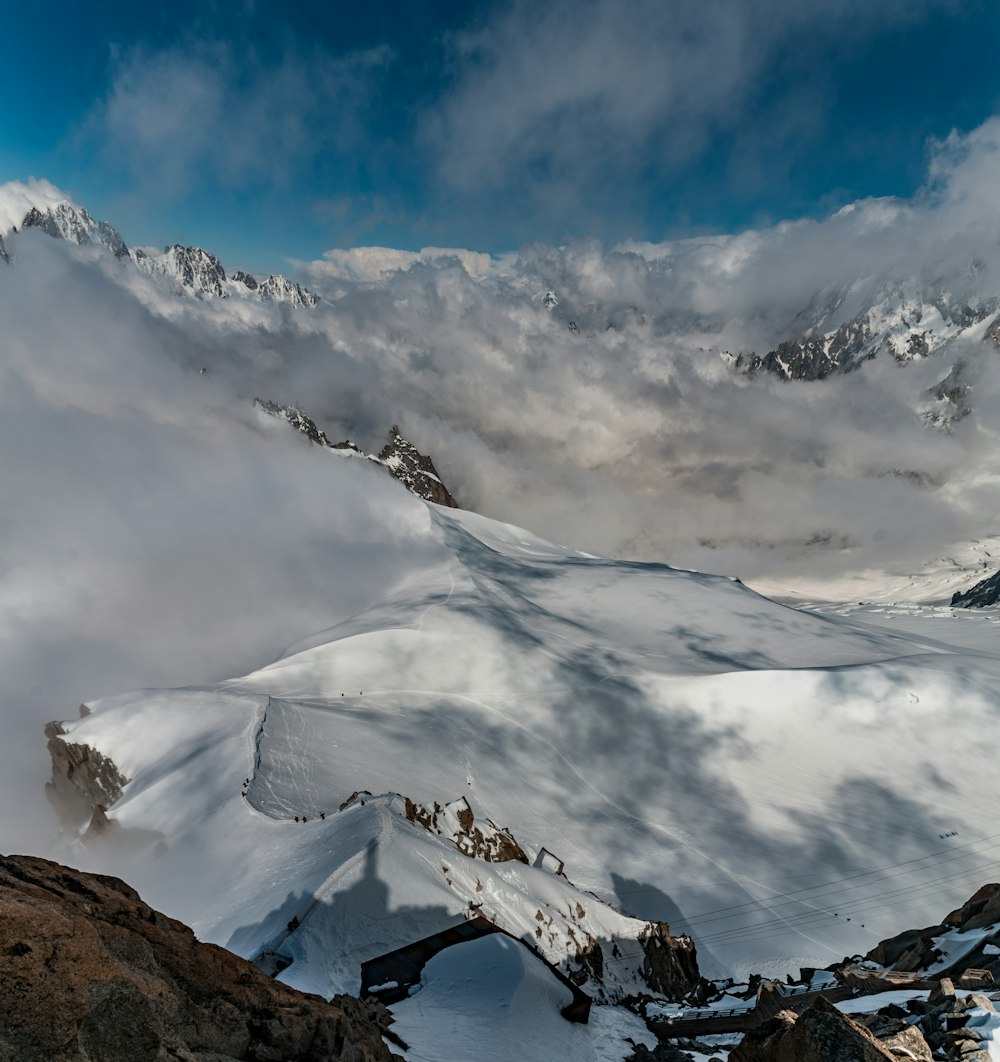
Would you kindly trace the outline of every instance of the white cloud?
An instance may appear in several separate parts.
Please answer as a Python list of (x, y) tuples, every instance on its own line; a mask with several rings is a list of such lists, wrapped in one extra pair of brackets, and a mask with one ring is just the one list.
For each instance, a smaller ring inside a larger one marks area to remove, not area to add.
[(815, 55), (810, 79), (784, 98), (781, 111), (769, 119), (776, 136), (783, 125), (794, 133), (816, 119), (822, 99), (810, 97), (802, 114), (795, 115), (796, 98), (824, 77), (824, 44), (846, 34), (855, 44), (874, 32), (922, 18), (931, 10), (949, 6), (949, 0), (890, 1), (872, 5), (849, 0), (804, 4), (788, 0), (675, 0), (667, 5), (656, 0), (559, 0), (543, 5), (517, 0), (496, 8), (482, 25), (453, 38), (458, 76), (435, 114), (428, 116), (427, 133), (440, 151), (443, 178), (464, 190), (519, 182), (529, 174), (537, 192), (551, 195), (551, 208), (596, 173), (613, 182), (615, 173), (633, 174), (635, 153), (667, 169), (701, 151), (717, 128), (739, 131), (778, 52), (784, 48)]
[(0, 235), (20, 225), (33, 206), (43, 211), (64, 202), (72, 202), (72, 199), (45, 179), (30, 179), (26, 182), (13, 181), (0, 185)]
[(207, 179), (227, 187), (240, 187), (253, 180), (282, 186), (324, 152), (346, 152), (363, 134), (364, 110), (371, 93), (373, 75), (392, 60), (391, 49), (381, 46), (333, 58), (320, 52), (288, 51), (277, 61), (266, 61), (252, 52), (220, 41), (197, 41), (157, 51), (132, 49), (117, 62), (107, 95), (95, 105), (77, 133), (84, 147), (101, 151), (107, 164), (131, 174), (137, 194), (179, 197)]
[(472, 277), (485, 276), (493, 270), (495, 261), (491, 255), (459, 248), (446, 248), (426, 247), (417, 252), (407, 251), (384, 247), (355, 247), (347, 249), (334, 249), (324, 252), (323, 261), (305, 264), (311, 275), (336, 279), (349, 279), (365, 281), (383, 280), (394, 273), (408, 270), (418, 263), (436, 264), (448, 259), (456, 259)]

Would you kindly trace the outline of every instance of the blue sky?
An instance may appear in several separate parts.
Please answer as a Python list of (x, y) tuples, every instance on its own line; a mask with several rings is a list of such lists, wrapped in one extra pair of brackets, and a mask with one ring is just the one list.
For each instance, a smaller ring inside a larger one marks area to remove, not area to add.
[(731, 231), (790, 217), (822, 215), (862, 195), (914, 195), (925, 181), (929, 144), (954, 129), (971, 130), (1000, 109), (1000, 66), (995, 59), (1000, 7), (994, 0), (795, 0), (564, 0), (462, 4), (433, 0), (358, 4), (192, 3), (141, 5), (117, 2), (50, 6), (42, 12), (13, 4), (4, 16), (8, 45), (0, 71), (0, 180), (45, 177), (118, 226), (130, 243), (194, 242), (215, 250), (228, 262), (259, 269), (280, 266), (282, 257), (316, 258), (326, 249), (366, 244), (460, 246), (501, 252), (535, 241), (661, 239), (698, 232)]

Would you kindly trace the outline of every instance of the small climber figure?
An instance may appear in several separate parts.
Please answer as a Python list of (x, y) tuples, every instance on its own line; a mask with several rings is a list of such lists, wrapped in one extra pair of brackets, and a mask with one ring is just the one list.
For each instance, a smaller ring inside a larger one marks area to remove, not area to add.
[(287, 924), (288, 932), (290, 933), (295, 931), (299, 927), (300, 923), (297, 917), (298, 916), (294, 916)]
[(301, 821), (304, 823), (308, 821), (307, 817), (303, 816)]
[(321, 812), (320, 815), (321, 820), (325, 820), (325, 812)]
[(297, 814), (294, 818), (294, 820), (297, 824), (300, 820), (298, 815)]

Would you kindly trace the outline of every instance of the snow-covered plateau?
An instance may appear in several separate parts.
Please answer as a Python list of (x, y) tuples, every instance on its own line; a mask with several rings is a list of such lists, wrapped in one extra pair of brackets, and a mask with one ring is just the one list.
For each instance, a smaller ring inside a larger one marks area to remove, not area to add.
[[(325, 995), (360, 990), (363, 963), (478, 915), (505, 931), (440, 953), (426, 965), (422, 988), (394, 1007), (412, 1059), (462, 1058), (461, 1030), (479, 1022), (492, 1045), (517, 1026), (515, 1045), (474, 1056), (625, 1059), (633, 1042), (654, 1043), (638, 1018), (618, 1005), (639, 995), (677, 999), (695, 988), (681, 934), (692, 938), (702, 976), (738, 980), (828, 966), (906, 928), (933, 924), (999, 871), (1000, 658), (997, 609), (952, 609), (944, 601), (989, 573), (997, 553), (993, 427), (972, 411), (942, 429), (920, 404), (943, 370), (930, 353), (821, 380), (780, 382), (737, 373), (712, 351), (701, 408), (726, 420), (739, 398), (775, 431), (756, 438), (755, 471), (736, 485), (712, 448), (684, 453), (678, 435), (661, 453), (677, 462), (656, 482), (658, 420), (618, 453), (594, 365), (636, 336), (647, 377), (610, 404), (662, 383), (631, 410), (640, 427), (657, 400), (684, 418), (667, 363), (647, 360), (659, 339), (635, 316), (595, 336), (600, 307), (568, 329), (572, 295), (521, 277), (500, 288), (449, 259), (369, 282), (335, 277), (314, 306), (294, 281), (233, 279), (207, 251), (172, 247), (156, 269), (118, 247), (88, 214), (68, 214), (52, 188), (5, 187), (0, 215), (9, 263), (0, 262), (0, 442), (5, 552), (0, 584), (5, 736), (0, 751), (1, 843), (123, 877), (151, 904), (295, 987)], [(253, 400), (301, 401), (330, 433), (369, 440), (396, 422), (433, 460), (460, 504), (471, 506), (494, 482), (468, 472), (481, 458), (496, 481), (491, 516), (423, 501), (386, 472), (392, 463), (312, 441)], [(438, 332), (458, 350), (474, 333), (483, 374), (507, 379), (509, 401), (477, 435), (459, 413), (459, 395), (473, 393), (412, 339), (419, 287)], [(884, 453), (873, 446), (878, 424), (845, 426), (850, 458), (829, 481), (817, 471), (834, 451), (838, 424), (821, 416), (871, 371), (875, 396), (898, 395), (889, 420), (906, 423)], [(752, 579), (597, 554), (588, 543), (625, 533), (637, 553), (650, 542), (708, 540), (700, 555), (746, 560)], [(540, 511), (532, 461), (515, 448), (519, 415), (542, 422), (548, 409), (561, 445), (533, 452), (570, 545), (495, 517)], [(804, 498), (821, 482), (818, 515), (850, 510), (851, 534), (818, 539), (815, 572), (807, 565), (807, 527), (774, 484), (787, 473)], [(988, 409), (996, 352), (979, 318), (949, 357), (977, 357), (976, 393)], [(580, 352), (568, 386), (574, 426), (553, 406), (545, 339)], [(598, 1003), (586, 1030), (558, 1017), (566, 993), (544, 964), (555, 966)], [(49, 732), (62, 829), (38, 807), (48, 768), (41, 726), (57, 717)], [(666, 540), (643, 529), (670, 482), (681, 484)], [(747, 535), (719, 514), (755, 482)], [(39, 210), (64, 239), (24, 229), (21, 208)], [(787, 522), (797, 564), (786, 576), (776, 560)], [(816, 450), (784, 458), (811, 419)], [(586, 476), (611, 453), (622, 483)], [(919, 437), (920, 476), (904, 463), (907, 439)], [(712, 502), (687, 514), (681, 501), (715, 491)], [(601, 511), (575, 538), (574, 512)]]

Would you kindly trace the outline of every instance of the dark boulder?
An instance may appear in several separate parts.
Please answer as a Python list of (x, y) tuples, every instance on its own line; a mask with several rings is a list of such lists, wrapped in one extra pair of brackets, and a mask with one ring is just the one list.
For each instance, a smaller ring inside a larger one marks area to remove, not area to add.
[(85, 873), (37, 857), (0, 857), (0, 1062), (167, 1062), (171, 1059), (205, 1062), (284, 1060), (288, 1062), (389, 1062), (394, 1058), (381, 1038), (390, 1018), (383, 1008), (347, 996), (336, 996), (332, 1003), (273, 981), (250, 963), (214, 945), (200, 943), (188, 927), (148, 907), (131, 888), (116, 878)]

